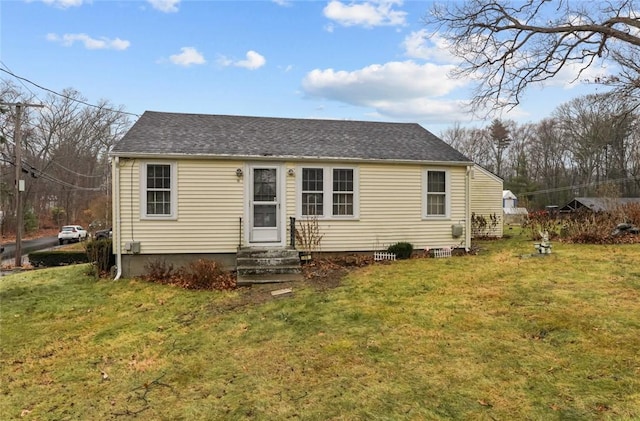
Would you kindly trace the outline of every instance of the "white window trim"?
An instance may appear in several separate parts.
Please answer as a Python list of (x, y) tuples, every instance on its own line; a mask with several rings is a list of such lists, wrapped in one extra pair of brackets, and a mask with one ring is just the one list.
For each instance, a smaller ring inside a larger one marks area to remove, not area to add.
[[(422, 220), (446, 220), (451, 218), (451, 181), (450, 170), (446, 168), (424, 168), (422, 175)], [(445, 172), (445, 215), (427, 215), (427, 201), (428, 173), (431, 172)]]
[[(173, 161), (140, 161), (140, 218), (143, 220), (177, 220), (177, 162)], [(169, 165), (171, 174), (171, 184), (170, 188), (171, 198), (171, 202), (170, 207), (171, 211), (169, 215), (150, 215), (146, 213), (147, 207), (147, 171), (148, 165)]]
[[(318, 220), (359, 220), (359, 168), (356, 166), (334, 165), (297, 165), (295, 173), (296, 175), (296, 218), (304, 220), (313, 217), (309, 215), (302, 215), (302, 188), (303, 168), (319, 168), (323, 169), (323, 203), (324, 215), (317, 216)], [(333, 215), (333, 169), (344, 169), (353, 171), (353, 182), (354, 186), (353, 195), (353, 215)]]

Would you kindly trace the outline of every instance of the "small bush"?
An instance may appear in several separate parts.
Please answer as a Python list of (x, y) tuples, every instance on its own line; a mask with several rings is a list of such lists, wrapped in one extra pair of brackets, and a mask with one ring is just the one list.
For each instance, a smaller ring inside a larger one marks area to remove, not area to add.
[(95, 271), (94, 273), (97, 277), (109, 273), (110, 268), (115, 265), (115, 258), (112, 247), (112, 239), (99, 239), (101, 240), (87, 242), (85, 248), (88, 260), (93, 263)]
[(174, 268), (173, 264), (169, 264), (164, 260), (158, 259), (148, 260), (148, 263), (144, 266), (145, 270), (145, 275), (142, 277), (147, 281), (156, 283), (165, 284), (170, 284), (174, 283), (176, 276), (178, 275)]
[(152, 260), (145, 266), (146, 274), (142, 277), (147, 281), (178, 286), (182, 288), (196, 290), (228, 290), (236, 288), (236, 280), (234, 275), (223, 270), (218, 263), (212, 260), (200, 259), (185, 266), (175, 270), (172, 264), (168, 264), (163, 260)]
[(473, 212), (471, 215), (471, 233), (473, 238), (487, 238), (496, 235), (501, 219), (498, 215), (494, 213), (487, 216), (478, 215)]
[(50, 267), (73, 264), (88, 263), (89, 261), (86, 253), (81, 251), (57, 251), (42, 251), (32, 252), (28, 255), (30, 263), (35, 267)]
[(540, 234), (542, 232), (547, 232), (550, 239), (554, 239), (558, 237), (561, 226), (556, 218), (549, 212), (545, 210), (541, 211), (531, 212), (522, 225), (522, 229), (525, 234), (526, 232), (531, 239), (532, 240), (536, 241), (541, 239)]
[(398, 242), (388, 247), (387, 251), (395, 254), (397, 259), (407, 259), (411, 257), (413, 250), (413, 244), (406, 242)]
[(187, 267), (182, 269), (180, 276), (181, 286), (187, 289), (224, 290), (234, 289), (236, 285), (236, 279), (229, 273), (224, 271), (217, 262), (212, 260), (200, 259), (190, 263)]

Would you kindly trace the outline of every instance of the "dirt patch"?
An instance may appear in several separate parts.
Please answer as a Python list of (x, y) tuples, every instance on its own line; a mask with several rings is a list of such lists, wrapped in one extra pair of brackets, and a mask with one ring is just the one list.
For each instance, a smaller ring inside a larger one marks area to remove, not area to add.
[(369, 265), (373, 263), (373, 258), (369, 256), (350, 255), (325, 259), (316, 259), (302, 265), (302, 269), (304, 280), (298, 281), (270, 284), (258, 284), (248, 287), (242, 287), (237, 290), (241, 293), (236, 299), (226, 305), (220, 307), (216, 307), (215, 312), (221, 312), (228, 311), (250, 305), (259, 304), (275, 299), (271, 294), (272, 291), (287, 288), (292, 288), (294, 294), (297, 287), (310, 286), (319, 291), (325, 291), (340, 286), (343, 278), (352, 270)]

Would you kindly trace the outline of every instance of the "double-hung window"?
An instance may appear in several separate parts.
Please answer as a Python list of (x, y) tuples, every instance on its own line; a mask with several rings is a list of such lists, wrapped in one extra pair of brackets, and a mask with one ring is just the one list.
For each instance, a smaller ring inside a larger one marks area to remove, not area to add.
[(335, 218), (357, 218), (357, 168), (311, 167), (303, 167), (297, 172), (302, 174), (300, 188), (300, 213), (302, 217)]
[(323, 168), (302, 168), (302, 202), (302, 216), (320, 216), (324, 215), (324, 172)]
[(333, 216), (354, 216), (354, 178), (353, 169), (333, 169)]
[(441, 170), (427, 170), (424, 179), (424, 211), (425, 217), (449, 217), (449, 197), (448, 176), (447, 171)]
[(141, 197), (141, 213), (143, 218), (175, 218), (176, 200), (175, 183), (176, 185), (175, 163), (142, 163), (142, 179), (143, 191)]

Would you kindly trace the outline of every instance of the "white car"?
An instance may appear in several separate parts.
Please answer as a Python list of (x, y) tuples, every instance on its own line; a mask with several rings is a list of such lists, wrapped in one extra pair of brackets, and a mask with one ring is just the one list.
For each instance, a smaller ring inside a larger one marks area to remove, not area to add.
[(66, 225), (68, 226), (63, 226), (58, 234), (58, 241), (61, 246), (65, 241), (69, 243), (74, 242), (84, 241), (87, 237), (87, 231), (79, 225)]

